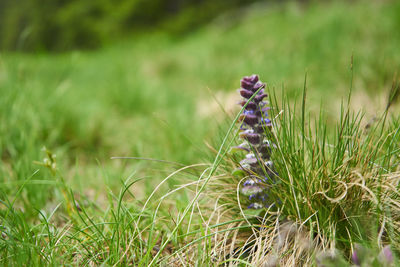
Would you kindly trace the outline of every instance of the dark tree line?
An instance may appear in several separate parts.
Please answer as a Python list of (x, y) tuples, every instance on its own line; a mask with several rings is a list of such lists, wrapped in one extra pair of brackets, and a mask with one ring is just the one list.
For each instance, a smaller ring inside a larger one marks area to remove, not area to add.
[(0, 0), (0, 50), (19, 50), (30, 51), (45, 50), (60, 51), (79, 48), (94, 48), (108, 41), (128, 33), (145, 31), (160, 27), (168, 31), (179, 34), (187, 32), (224, 12), (259, 0)]

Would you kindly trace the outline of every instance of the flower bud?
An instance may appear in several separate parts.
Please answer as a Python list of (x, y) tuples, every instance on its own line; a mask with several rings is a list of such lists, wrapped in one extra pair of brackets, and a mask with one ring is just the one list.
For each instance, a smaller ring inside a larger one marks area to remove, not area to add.
[(242, 97), (246, 98), (247, 99), (251, 98), (252, 97), (254, 93), (252, 91), (244, 89), (240, 89), (239, 91)]
[(243, 165), (247, 165), (251, 167), (257, 167), (259, 164), (257, 159), (253, 157), (254, 158), (247, 158), (241, 161), (240, 164)]
[(246, 78), (253, 83), (255, 83), (259, 81), (259, 79), (258, 75), (254, 74), (253, 75), (246, 77), (244, 78)]
[(253, 85), (255, 85), (249, 81), (245, 80), (241, 80), (241, 86), (242, 88), (250, 90), (253, 89)]
[(256, 115), (248, 114), (242, 114), (239, 118), (240, 121), (244, 121), (247, 124), (251, 126), (252, 126), (258, 123), (259, 119)]
[(261, 93), (263, 94), (258, 95), (254, 98), (254, 102), (257, 103), (261, 102), (264, 98), (268, 96), (266, 93)]
[(260, 82), (258, 82), (254, 84), (252, 89), (254, 90), (252, 91), (257, 91), (259, 88), (264, 87), (265, 87), (265, 84)]
[(253, 133), (242, 133), (238, 135), (242, 138), (243, 138), (249, 142), (250, 144), (255, 145), (259, 144), (261, 140), (261, 138), (259, 134)]
[[(253, 101), (248, 102), (249, 101), (242, 100), (240, 103), (242, 107), (246, 105), (245, 110), (256, 110), (257, 108), (257, 107), (256, 103), (252, 102)], [(247, 103), (247, 106), (246, 104)]]
[(269, 157), (271, 153), (271, 149), (268, 144), (264, 144), (260, 145), (257, 149), (259, 154), (260, 153), (263, 157), (264, 158)]
[(256, 111), (255, 114), (260, 117), (267, 117), (268, 115), (268, 113), (267, 113), (269, 109), (270, 108), (263, 108), (261, 109)]
[(270, 120), (267, 118), (262, 118), (260, 122), (262, 124), (267, 125), (267, 126), (271, 124), (271, 120)]

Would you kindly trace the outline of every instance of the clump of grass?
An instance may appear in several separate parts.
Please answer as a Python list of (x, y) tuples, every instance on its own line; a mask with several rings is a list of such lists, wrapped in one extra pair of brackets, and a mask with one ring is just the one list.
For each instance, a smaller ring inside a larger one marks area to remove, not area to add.
[[(238, 167), (242, 156), (226, 153), (228, 149), (219, 149), (218, 157), (224, 155), (204, 192), (196, 190), (196, 194), (208, 200), (196, 204), (203, 221), (201, 229), (185, 236), (188, 245), (174, 253), (186, 258), (196, 259), (197, 264), (206, 263), (210, 256), (214, 262), (220, 264), (232, 263), (259, 266), (292, 266), (307, 265), (330, 266), (348, 266), (352, 264), (374, 264), (392, 266), (396, 261), (396, 256), (400, 249), (400, 170), (399, 166), (400, 120), (398, 116), (391, 116), (387, 109), (375, 122), (364, 126), (364, 120), (362, 112), (352, 112), (349, 106), (350, 94), (346, 105), (342, 104), (340, 119), (332, 129), (328, 127), (322, 111), (317, 119), (307, 115), (306, 100), (306, 87), (304, 87), (301, 109), (291, 107), (284, 95), (279, 103), (276, 96), (272, 93), (270, 114), (272, 123), (272, 130), (264, 130), (265, 137), (277, 147), (270, 152), (277, 178), (269, 187), (268, 193), (271, 199), (276, 199), (274, 205), (258, 210), (248, 210), (249, 200), (240, 193), (241, 184), (247, 179), (257, 174), (231, 172)], [(362, 263), (358, 263), (353, 259), (360, 247), (369, 252), (369, 258)], [(227, 144), (234, 143), (237, 138), (238, 129)], [(192, 210), (191, 217), (196, 212)]]
[[(273, 156), (280, 182), (271, 188), (272, 194), (281, 199), (283, 204), (277, 204), (279, 216), (298, 225), (304, 225), (308, 229), (311, 243), (319, 247), (319, 250), (340, 250), (347, 259), (354, 249), (354, 243), (377, 244), (380, 248), (389, 243), (396, 252), (400, 248), (398, 227), (400, 210), (399, 180), (400, 182), (399, 163), (397, 153), (399, 124), (396, 120), (386, 124), (387, 112), (368, 130), (362, 127), (362, 113), (353, 113), (347, 108), (342, 108), (340, 117), (333, 134), (328, 130), (321, 113), (319, 120), (313, 121), (305, 115), (305, 90), (301, 112), (297, 112), (289, 107), (284, 101), (281, 105), (281, 114), (277, 114), (273, 123), (275, 130), (271, 136), (278, 147)], [(273, 106), (278, 106), (275, 98)]]

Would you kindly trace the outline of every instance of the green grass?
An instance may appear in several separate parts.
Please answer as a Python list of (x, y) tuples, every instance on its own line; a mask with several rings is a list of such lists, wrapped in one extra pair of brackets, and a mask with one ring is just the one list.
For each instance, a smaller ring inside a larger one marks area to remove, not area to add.
[[(369, 113), (379, 114), (384, 108), (378, 100), (385, 97), (400, 66), (400, 32), (400, 5), (397, 1), (377, 2), (362, 2), (348, 3), (341, 2), (301, 6), (294, 4), (256, 6), (226, 15), (182, 39), (174, 39), (162, 33), (152, 33), (93, 52), (73, 52), (55, 55), (0, 53), (0, 224), (3, 228), (0, 243), (0, 261), (3, 265), (120, 264), (139, 263), (147, 266), (158, 251), (150, 248), (164, 244), (174, 249), (188, 245), (198, 233), (212, 250), (213, 237), (199, 216), (181, 217), (185, 214), (197, 214), (187, 207), (196, 195), (190, 185), (166, 198), (157, 211), (158, 200), (177, 185), (211, 177), (213, 173), (203, 172), (204, 166), (189, 168), (167, 179), (144, 209), (144, 203), (155, 187), (167, 176), (182, 166), (205, 162), (210, 170), (218, 167), (205, 142), (220, 146), (234, 113), (228, 109), (229, 117), (214, 106), (213, 93), (229, 108), (235, 101), (231, 96), (243, 75), (258, 73), (270, 88), (281, 89), (291, 99), (301, 96), (305, 72), (308, 78), (307, 104), (312, 118), (318, 117), (320, 105), (327, 116), (328, 126), (339, 120), (340, 100), (347, 96), (351, 79), (350, 62), (353, 55), (353, 92), (355, 96), (366, 95), (369, 102), (363, 104)], [(44, 146), (56, 155), (56, 167), (34, 163), (50, 156), (41, 150)], [(110, 159), (115, 156), (128, 156), (159, 159), (180, 163), (176, 164), (149, 161)], [(197, 263), (211, 262), (211, 255), (202, 247), (205, 243), (194, 242), (203, 253)], [(301, 140), (294, 140), (282, 149), (293, 151)], [(338, 155), (318, 163), (339, 164)], [(294, 171), (308, 172), (310, 167), (292, 165)], [(351, 149), (353, 144), (340, 141), (344, 146), (340, 151)], [(334, 127), (327, 127), (328, 136), (335, 136)], [(244, 218), (226, 219), (245, 223)], [(304, 211), (300, 218), (308, 217), (310, 211)], [(361, 154), (371, 148), (364, 147)], [(249, 229), (246, 225), (234, 226)]]
[[(269, 199), (274, 200), (274, 205), (258, 211), (246, 210), (250, 200), (240, 193), (240, 185), (251, 173), (232, 171), (244, 155), (237, 157), (237, 152), (228, 152), (218, 166), (202, 201), (198, 201), (198, 210), (192, 210), (192, 217), (200, 217), (208, 230), (191, 232), (183, 252), (190, 255), (192, 260), (199, 265), (209, 264), (209, 260), (203, 255), (213, 255), (213, 261), (222, 264), (228, 261), (254, 266), (273, 262), (282, 266), (304, 265), (308, 266), (320, 261), (321, 266), (350, 266), (350, 256), (355, 250), (365, 266), (397, 266), (396, 255), (394, 265), (385, 264), (381, 253), (382, 247), (389, 246), (394, 253), (398, 253), (400, 244), (398, 229), (400, 211), (399, 170), (400, 160), (398, 150), (400, 140), (399, 131), (400, 127), (398, 115), (387, 117), (388, 113), (383, 113), (377, 121), (366, 126), (361, 112), (354, 113), (346, 105), (340, 112), (341, 117), (334, 127), (326, 124), (326, 117), (321, 113), (319, 119), (311, 120), (304, 115), (308, 110), (304, 100), (301, 109), (293, 109), (285, 99), (279, 104), (272, 93), (272, 106), (273, 131), (266, 130), (266, 136), (274, 145), (271, 156), (277, 177), (273, 183), (266, 185)], [(238, 137), (237, 132), (226, 139), (234, 142)], [(199, 252), (190, 250), (186, 246), (201, 247)], [(202, 193), (203, 186), (196, 192), (196, 196)], [(222, 147), (221, 151), (231, 151)], [(177, 254), (185, 255), (178, 250)], [(205, 240), (211, 236), (213, 240)], [(253, 231), (248, 231), (250, 225)]]

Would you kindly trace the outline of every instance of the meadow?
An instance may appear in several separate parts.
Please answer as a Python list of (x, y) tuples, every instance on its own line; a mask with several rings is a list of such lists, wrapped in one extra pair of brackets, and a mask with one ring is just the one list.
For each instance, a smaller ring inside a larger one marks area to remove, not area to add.
[[(368, 122), (377, 121), (372, 127), (381, 135), (367, 135), (368, 145), (355, 145), (344, 141), (341, 152), (351, 149), (363, 156), (370, 154), (374, 143), (377, 153), (364, 158), (378, 158), (388, 171), (380, 176), (398, 172), (399, 121), (395, 103), (389, 113), (385, 113), (390, 89), (398, 83), (400, 60), (400, 3), (396, 1), (375, 1), (333, 2), (302, 4), (289, 2), (282, 4), (257, 4), (224, 14), (203, 27), (183, 37), (174, 37), (162, 32), (150, 32), (134, 38), (128, 37), (95, 51), (74, 51), (57, 54), (38, 53), (34, 54), (4, 52), (0, 53), (0, 264), (5, 266), (66, 265), (166, 265), (163, 256), (179, 257), (173, 263), (184, 265), (251, 264), (249, 258), (232, 260), (212, 251), (219, 237), (212, 230), (239, 222), (234, 229), (248, 232), (252, 223), (237, 215), (221, 222), (212, 212), (212, 205), (195, 202), (207, 196), (224, 196), (218, 184), (200, 184), (195, 181), (211, 181), (220, 167), (229, 172), (235, 161), (224, 157), (227, 144), (238, 125), (232, 122), (240, 110), (238, 89), (243, 76), (257, 73), (278, 100), (271, 99), (273, 107), (293, 106), (296, 99), (295, 114), (301, 106), (305, 80), (307, 89), (307, 112), (298, 118), (283, 117), (279, 121), (282, 131), (275, 142), (287, 145), (280, 152), (293, 156), (292, 162), (312, 158), (312, 154), (298, 158), (296, 147), (303, 144), (289, 133), (296, 132), (297, 120), (312, 133), (315, 127), (335, 139), (336, 123), (343, 126), (349, 136), (359, 132)], [(304, 219), (312, 215), (311, 211), (293, 208), (285, 216), (297, 214)], [(314, 147), (325, 138), (317, 134), (302, 147)], [(307, 167), (293, 164), (291, 173), (311, 171)], [(362, 156), (348, 166), (364, 170)], [(356, 233), (347, 235), (344, 227), (337, 238), (364, 237)], [(312, 123), (321, 113), (325, 114), (324, 126)], [(236, 203), (228, 198), (223, 204), (234, 211)], [(233, 196), (238, 181), (226, 179), (222, 183), (232, 182)], [(338, 246), (347, 252), (354, 250), (347, 243)], [(361, 120), (350, 110), (360, 111), (365, 115)], [(393, 247), (399, 250), (399, 239), (393, 237)], [(347, 111), (345, 104), (351, 88), (352, 94)], [(332, 166), (336, 166), (345, 156), (341, 155)], [(322, 228), (321, 235), (333, 233)], [(327, 205), (318, 200), (311, 205)], [(220, 233), (229, 232), (229, 228), (223, 228)], [(125, 160), (117, 157), (134, 157)], [(306, 123), (304, 117), (311, 119)]]

